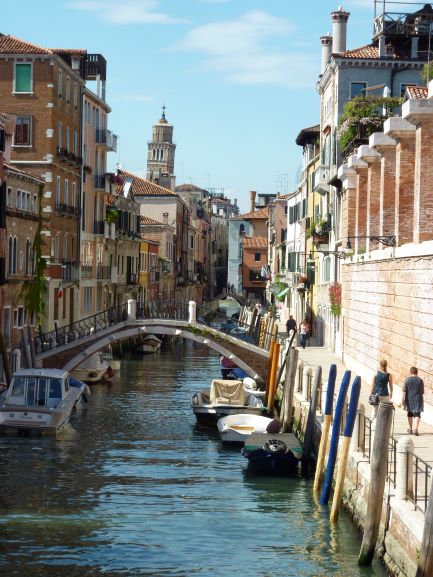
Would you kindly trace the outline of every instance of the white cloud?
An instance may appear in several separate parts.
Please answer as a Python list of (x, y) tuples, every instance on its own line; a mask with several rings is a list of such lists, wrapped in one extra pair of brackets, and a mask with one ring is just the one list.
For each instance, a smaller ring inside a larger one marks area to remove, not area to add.
[(149, 23), (169, 24), (174, 23), (179, 21), (162, 12), (156, 11), (160, 4), (160, 0), (123, 0), (119, 2), (115, 0), (76, 0), (69, 3), (68, 6), (73, 9), (96, 13), (96, 16), (110, 24), (151, 24)]
[(237, 20), (233, 20), (209, 23), (191, 30), (175, 48), (199, 53), (203, 59), (198, 70), (214, 70), (220, 72), (228, 82), (243, 84), (261, 84), (266, 83), (295, 86), (311, 86), (311, 78), (317, 70), (318, 58), (297, 52), (278, 51), (268, 45), (279, 36), (289, 39), (294, 27), (290, 21), (272, 16), (262, 11), (256, 10), (247, 13)]

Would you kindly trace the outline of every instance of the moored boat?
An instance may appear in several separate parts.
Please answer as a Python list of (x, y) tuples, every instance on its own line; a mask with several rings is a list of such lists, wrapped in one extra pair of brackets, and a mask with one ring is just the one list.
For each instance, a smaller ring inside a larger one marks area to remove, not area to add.
[(96, 383), (107, 377), (111, 376), (111, 372), (109, 370), (109, 365), (107, 361), (103, 359), (101, 351), (91, 355), (75, 369), (71, 370), (71, 375), (75, 378), (90, 384)]
[(290, 433), (253, 433), (246, 441), (242, 451), (243, 456), (248, 459), (248, 468), (256, 473), (268, 475), (291, 476), (297, 473), (300, 460), (302, 457), (302, 449), (295, 435)]
[(261, 415), (264, 410), (264, 406), (262, 400), (253, 394), (246, 391), (243, 385), (242, 381), (214, 379), (211, 384), (210, 388), (202, 390), (192, 396), (191, 405), (198, 423), (202, 425), (216, 427), (219, 419), (228, 415), (241, 413)]
[(111, 369), (112, 373), (113, 374), (114, 374), (120, 371), (121, 364), (121, 360), (113, 355), (110, 351), (104, 351), (101, 356), (102, 360), (107, 362), (110, 369)]
[(150, 354), (158, 352), (160, 349), (163, 341), (154, 335), (152, 334), (141, 338), (138, 342), (135, 343), (134, 347), (134, 351), (141, 354)]
[(71, 377), (68, 372), (60, 369), (22, 369), (14, 373), (7, 391), (2, 394), (2, 399), (0, 403), (0, 431), (35, 431), (52, 434), (58, 433), (68, 422), (73, 409), (84, 399), (89, 395), (89, 389), (85, 383)]
[(218, 420), (217, 426), (222, 442), (226, 444), (242, 444), (255, 432), (266, 432), (268, 426), (273, 420), (267, 417), (259, 415), (239, 413), (239, 414), (228, 415)]

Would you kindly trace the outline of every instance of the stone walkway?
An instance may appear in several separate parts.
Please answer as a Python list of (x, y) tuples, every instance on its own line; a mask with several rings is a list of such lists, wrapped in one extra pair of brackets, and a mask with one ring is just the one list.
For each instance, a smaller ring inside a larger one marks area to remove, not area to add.
[[(305, 349), (299, 348), (299, 360), (313, 368), (318, 365), (322, 367), (322, 381), (326, 383), (331, 364), (337, 365), (337, 376), (335, 390), (335, 394), (338, 394), (339, 387), (346, 368), (338, 356), (322, 347), (310, 346)], [(411, 439), (414, 445), (414, 453), (429, 464), (433, 465), (433, 426), (426, 423), (421, 419), (419, 430), (419, 436), (411, 435)], [(408, 427), (406, 411), (402, 408), (400, 404), (394, 403), (395, 413), (393, 427), (390, 434), (398, 440), (403, 435), (408, 435), (407, 431)], [(366, 410), (366, 416), (371, 417), (371, 410), (368, 401), (368, 397), (370, 393), (370, 383), (362, 381), (359, 404), (363, 404)], [(351, 384), (356, 374), (352, 372), (351, 379)], [(348, 397), (350, 394), (350, 389), (349, 387)]]

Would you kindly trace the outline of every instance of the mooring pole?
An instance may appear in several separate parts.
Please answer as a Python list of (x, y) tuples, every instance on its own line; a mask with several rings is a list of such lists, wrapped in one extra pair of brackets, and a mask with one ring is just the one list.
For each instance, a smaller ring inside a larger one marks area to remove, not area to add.
[(283, 415), (282, 432), (290, 432), (293, 406), (293, 401), (294, 389), (297, 367), (299, 351), (294, 348), (289, 348), (286, 369), (283, 408)]
[(33, 336), (32, 328), (29, 324), (27, 328), (28, 336), (28, 340), (30, 351), (31, 362), (31, 366), (35, 368), (36, 366), (36, 357), (35, 346)]
[(361, 386), (361, 380), (358, 375), (354, 380), (352, 387), (348, 413), (344, 431), (338, 466), (337, 476), (334, 491), (330, 519), (331, 523), (338, 521), (339, 510), (344, 483), (350, 446), (358, 405)]
[(318, 393), (322, 377), (322, 366), (317, 366), (315, 371), (310, 403), (305, 432), (304, 437), (303, 455), (302, 460), (307, 473), (312, 450), (316, 420)]
[(433, 575), (433, 486), (432, 486), (425, 516), (423, 536), (420, 556), (418, 562), (417, 571), (415, 577), (429, 577)]
[(269, 389), (269, 393), (267, 401), (267, 407), (269, 411), (273, 414), (274, 410), (274, 402), (277, 385), (277, 373), (279, 357), (280, 347), (280, 342), (275, 342), (273, 350), (273, 360), (271, 370), (270, 382)]
[(11, 372), (8, 354), (6, 344), (3, 333), (0, 330), (0, 350), (2, 358), (3, 370), (5, 377), (7, 386), (9, 386), (11, 379)]
[(367, 506), (367, 513), (362, 543), (358, 561), (358, 564), (364, 566), (370, 566), (373, 559), (378, 535), (382, 508), (388, 461), (389, 439), (393, 416), (393, 402), (381, 401), (379, 404), (376, 427), (371, 458), (370, 477), (370, 487)]
[(335, 385), (337, 370), (336, 365), (332, 364), (330, 367), (327, 386), (326, 396), (326, 400), (323, 423), (315, 475), (314, 486), (314, 490), (316, 493), (320, 491), (322, 485), (324, 473), (324, 464), (330, 428), (332, 421), (333, 405)]
[(272, 341), (270, 345), (268, 361), (267, 372), (266, 384), (265, 393), (265, 403), (267, 406), (269, 397), (270, 383), (271, 374), (273, 359), (274, 359), (273, 352), (275, 341)]
[(332, 429), (331, 439), (328, 460), (320, 502), (323, 506), (328, 503), (330, 494), (338, 448), (340, 433), (340, 429), (341, 419), (351, 375), (351, 370), (346, 370), (342, 380), (337, 401), (334, 419)]
[(31, 368), (32, 366), (30, 353), (28, 345), (26, 336), (25, 327), (20, 327), (22, 345), (24, 356), (26, 367), (27, 368)]

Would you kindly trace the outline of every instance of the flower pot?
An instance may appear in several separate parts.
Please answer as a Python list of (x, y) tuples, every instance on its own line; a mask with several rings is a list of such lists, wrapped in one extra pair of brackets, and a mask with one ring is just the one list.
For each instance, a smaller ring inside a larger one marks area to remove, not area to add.
[(300, 283), (307, 283), (308, 281), (308, 277), (306, 276), (302, 276), (298, 277), (299, 284)]
[(315, 234), (314, 236), (313, 234), (313, 245), (316, 246), (322, 244), (327, 244), (329, 239), (329, 235), (327, 234), (323, 234), (319, 235)]

